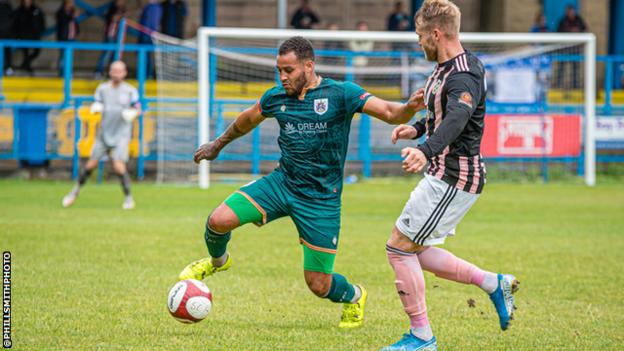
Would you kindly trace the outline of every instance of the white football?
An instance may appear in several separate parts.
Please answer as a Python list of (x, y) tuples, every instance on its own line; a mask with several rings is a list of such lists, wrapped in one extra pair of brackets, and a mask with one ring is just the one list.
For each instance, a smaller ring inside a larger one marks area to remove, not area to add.
[(169, 292), (167, 305), (170, 313), (174, 318), (183, 323), (195, 323), (201, 321), (210, 313), (212, 306), (212, 294), (209, 288), (203, 282), (192, 279), (188, 279), (179, 282), (174, 285)]

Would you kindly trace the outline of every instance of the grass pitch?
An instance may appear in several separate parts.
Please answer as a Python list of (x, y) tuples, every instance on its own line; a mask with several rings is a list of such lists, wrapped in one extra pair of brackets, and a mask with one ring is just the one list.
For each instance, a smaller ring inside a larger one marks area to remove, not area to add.
[[(386, 261), (384, 245), (393, 224), (416, 180), (374, 180), (344, 187), (341, 241), (335, 267), (352, 282), (364, 284), (370, 292), (365, 327), (347, 332), (337, 328), (342, 307), (315, 297), (308, 291), (302, 277), (302, 253), (293, 223), (286, 217), (259, 229), (251, 224), (235, 231), (230, 247), (234, 262), (232, 269), (205, 280), (214, 293), (214, 310), (204, 322), (186, 326), (169, 317), (165, 299), (180, 270), (190, 261), (207, 255), (203, 237), (203, 224), (208, 213), (234, 189), (235, 185), (216, 185), (209, 190), (134, 184), (136, 210), (121, 211), (122, 196), (118, 184), (87, 185), (72, 209), (61, 209), (61, 198), (71, 187), (70, 183), (0, 181), (0, 248), (13, 253), (13, 348), (17, 350), (374, 350), (397, 340), (409, 325), (395, 291), (392, 270)], [(617, 184), (600, 185), (593, 189), (573, 184), (488, 184), (483, 195), (457, 229), (459, 233), (442, 247), (488, 270), (514, 273), (522, 282), (517, 297), (517, 317), (509, 331), (501, 333), (494, 310), (485, 294), (475, 287), (449, 282), (426, 273), (429, 316), (441, 350), (624, 350), (624, 273), (624, 186)], [(466, 302), (474, 299), (474, 308)]]

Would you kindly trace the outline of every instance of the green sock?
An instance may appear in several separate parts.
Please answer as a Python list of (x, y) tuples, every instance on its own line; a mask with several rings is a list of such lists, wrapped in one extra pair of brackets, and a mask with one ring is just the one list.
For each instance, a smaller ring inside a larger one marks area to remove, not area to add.
[(231, 232), (229, 232), (222, 234), (212, 231), (207, 225), (205, 233), (205, 241), (209, 252), (211, 257), (216, 258), (220, 258), (226, 253), (227, 245), (231, 237)]
[(353, 299), (355, 292), (354, 286), (348, 282), (345, 277), (337, 273), (332, 273), (332, 283), (329, 292), (326, 297), (333, 302), (340, 303), (349, 303)]

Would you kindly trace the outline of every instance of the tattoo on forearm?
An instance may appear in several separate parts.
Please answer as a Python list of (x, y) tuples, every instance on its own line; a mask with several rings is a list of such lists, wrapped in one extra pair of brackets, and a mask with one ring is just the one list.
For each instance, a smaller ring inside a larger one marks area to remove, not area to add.
[(231, 125), (234, 133), (235, 133), (236, 137), (239, 137), (245, 134), (244, 132), (240, 130), (240, 129), (236, 124), (234, 121)]
[(232, 141), (244, 135), (245, 134), (236, 124), (236, 122), (234, 122), (230, 124), (226, 130), (216, 141), (218, 141), (220, 147), (223, 147)]

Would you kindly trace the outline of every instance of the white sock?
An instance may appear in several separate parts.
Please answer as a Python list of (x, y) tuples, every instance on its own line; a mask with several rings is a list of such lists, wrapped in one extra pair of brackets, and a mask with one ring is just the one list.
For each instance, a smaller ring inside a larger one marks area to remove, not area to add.
[(213, 257), (212, 256), (211, 261), (214, 267), (220, 267), (224, 265), (227, 260), (229, 254), (227, 252), (222, 256), (217, 258)]
[(485, 275), (483, 281), (480, 285), (480, 288), (486, 292), (486, 293), (491, 294), (497, 289), (498, 285), (498, 275), (495, 273), (489, 272), (485, 272)]
[(353, 285), (355, 292), (353, 297), (350, 303), (357, 303), (360, 298), (362, 294), (361, 290), (358, 285)]
[(431, 340), (433, 337), (432, 329), (428, 323), (426, 326), (422, 327), (414, 327), (410, 328), (412, 334), (418, 338), (422, 340), (427, 341)]

